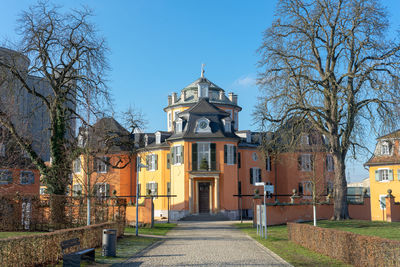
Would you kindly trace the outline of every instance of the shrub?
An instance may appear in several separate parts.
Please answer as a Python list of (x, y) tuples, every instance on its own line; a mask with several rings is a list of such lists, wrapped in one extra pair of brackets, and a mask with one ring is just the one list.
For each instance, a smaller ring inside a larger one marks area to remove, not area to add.
[(315, 227), (311, 225), (294, 223), (288, 223), (288, 234), (290, 240), (302, 246), (317, 252), (356, 266), (400, 266), (400, 241), (381, 238), (380, 237), (366, 236), (338, 230)]

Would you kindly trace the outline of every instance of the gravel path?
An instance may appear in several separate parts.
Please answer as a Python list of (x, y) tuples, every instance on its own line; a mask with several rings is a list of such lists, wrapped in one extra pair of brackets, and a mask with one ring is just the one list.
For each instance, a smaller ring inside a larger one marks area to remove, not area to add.
[(253, 240), (239, 230), (232, 227), (232, 222), (226, 221), (221, 221), (217, 222), (179, 222), (179, 226), (170, 231), (165, 239), (155, 244), (119, 266), (291, 266), (275, 254)]

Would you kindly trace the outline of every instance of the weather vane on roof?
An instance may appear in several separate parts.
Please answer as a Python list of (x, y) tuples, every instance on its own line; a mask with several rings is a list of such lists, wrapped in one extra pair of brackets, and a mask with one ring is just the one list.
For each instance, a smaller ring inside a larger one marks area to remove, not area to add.
[(205, 70), (204, 71), (205, 64), (202, 64), (201, 71), (201, 77), (204, 78), (204, 74)]

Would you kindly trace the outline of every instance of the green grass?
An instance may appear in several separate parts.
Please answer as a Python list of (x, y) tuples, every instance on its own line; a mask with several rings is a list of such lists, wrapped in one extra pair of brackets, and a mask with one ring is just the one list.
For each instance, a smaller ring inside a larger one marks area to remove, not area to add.
[(268, 239), (266, 240), (258, 236), (257, 237), (256, 228), (252, 228), (252, 223), (245, 223), (243, 224), (235, 224), (235, 226), (266, 247), (275, 253), (288, 262), (295, 266), (350, 266), (342, 262), (317, 253), (310, 250), (302, 247), (288, 240), (287, 225), (277, 226), (268, 226)]
[(359, 234), (371, 236), (375, 236), (389, 239), (400, 240), (400, 222), (395, 222), (389, 223), (387, 222), (371, 221), (353, 220), (335, 221), (324, 220), (320, 221), (317, 221), (317, 226), (325, 228), (333, 228), (339, 230), (347, 231), (352, 232)]
[(12, 237), (22, 236), (29, 235), (40, 234), (43, 232), (0, 232), (0, 239)]
[[(168, 231), (175, 227), (176, 227), (177, 224), (171, 223), (155, 223), (154, 226), (154, 228), (144, 227), (140, 227), (139, 230), (139, 234), (154, 235), (162, 235), (162, 236), (166, 235)], [(125, 229), (125, 233), (135, 234), (136, 232), (136, 228), (130, 227), (126, 227)]]

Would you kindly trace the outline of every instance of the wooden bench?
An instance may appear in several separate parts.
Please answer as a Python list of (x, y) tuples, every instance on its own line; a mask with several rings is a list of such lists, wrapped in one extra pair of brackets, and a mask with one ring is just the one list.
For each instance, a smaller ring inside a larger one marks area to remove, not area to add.
[[(80, 264), (81, 260), (93, 262), (95, 261), (95, 249), (93, 248), (86, 249), (84, 250), (80, 250), (80, 243), (79, 238), (74, 238), (72, 239), (63, 241), (60, 243), (63, 255), (63, 266), (73, 267), (74, 266), (80, 267)], [(72, 247), (77, 247), (78, 251), (67, 254), (65, 254), (65, 250), (66, 250)]]

